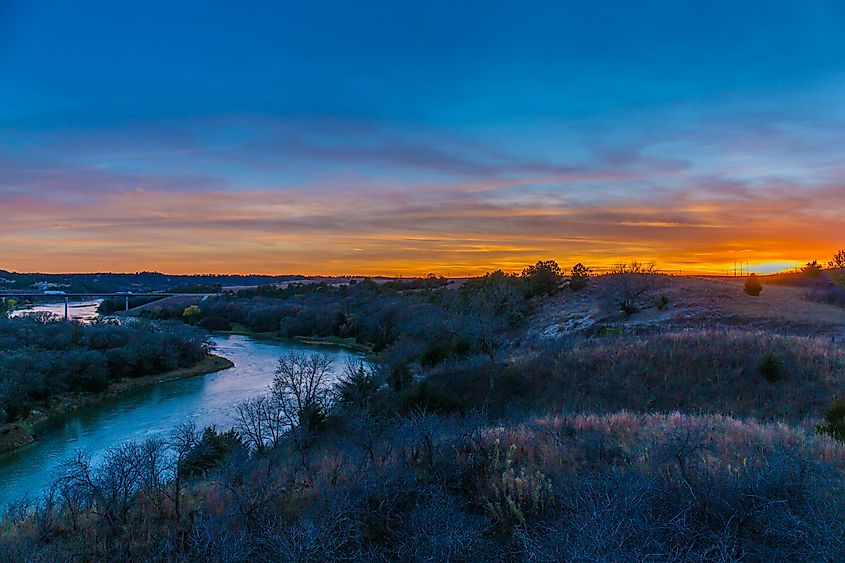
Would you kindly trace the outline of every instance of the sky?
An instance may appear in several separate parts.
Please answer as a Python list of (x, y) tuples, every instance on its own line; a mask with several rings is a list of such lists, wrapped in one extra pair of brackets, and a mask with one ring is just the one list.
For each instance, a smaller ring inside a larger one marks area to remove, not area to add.
[(654, 261), (665, 271), (722, 273), (745, 261), (757, 272), (776, 271), (815, 259), (824, 261), (845, 244), (845, 3), (832, 1), (548, 2), (335, 1), (215, 2), (0, 0), (0, 269), (49, 272), (122, 271), (412, 275), (432, 272), (452, 276), (474, 275), (499, 268), (514, 272), (539, 259), (556, 259), (565, 269), (579, 261), (600, 268), (627, 260)]

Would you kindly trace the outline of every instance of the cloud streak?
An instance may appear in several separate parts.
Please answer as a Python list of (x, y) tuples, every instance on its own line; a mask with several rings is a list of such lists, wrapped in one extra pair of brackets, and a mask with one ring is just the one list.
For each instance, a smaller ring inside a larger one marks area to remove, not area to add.
[[(557, 123), (546, 124), (539, 137), (550, 141), (538, 149), (522, 141), (422, 127), (403, 128), (365, 120), (318, 119), (284, 120), (254, 116), (184, 120), (166, 124), (129, 124), (85, 131), (34, 131), (13, 133), (0, 148), (0, 267), (25, 271), (136, 270), (390, 274), (441, 273), (452, 275), (475, 274), (497, 268), (516, 270), (540, 257), (552, 257), (566, 264), (582, 261), (601, 266), (627, 259), (655, 259), (665, 269), (721, 271), (735, 260), (782, 263), (825, 258), (841, 241), (845, 226), (845, 174), (839, 164), (843, 145), (820, 143), (813, 135), (828, 140), (840, 137), (839, 125), (804, 119), (792, 122), (779, 115), (751, 127), (735, 116), (713, 121), (702, 135), (695, 130), (697, 119), (668, 128), (659, 136), (631, 115), (630, 122), (591, 129), (589, 134)], [(742, 131), (721, 142), (711, 131)], [(658, 112), (651, 117), (657, 123), (670, 118)]]

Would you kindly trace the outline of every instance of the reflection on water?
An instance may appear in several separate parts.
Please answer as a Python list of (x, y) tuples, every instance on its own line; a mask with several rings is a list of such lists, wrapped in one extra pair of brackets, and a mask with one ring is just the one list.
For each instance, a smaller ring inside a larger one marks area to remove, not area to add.
[[(98, 316), (97, 310), (103, 299), (94, 299), (90, 300), (71, 302), (68, 305), (68, 315), (69, 319), (74, 320), (91, 321)], [(65, 313), (65, 305), (63, 301), (56, 303), (48, 303), (38, 304), (26, 309), (22, 309), (12, 312), (12, 316), (20, 316), (25, 314), (38, 313), (48, 313), (63, 318)]]
[(0, 457), (0, 507), (28, 493), (34, 494), (45, 490), (60, 467), (61, 462), (73, 456), (78, 449), (89, 452), (95, 461), (101, 458), (106, 448), (130, 440), (141, 440), (153, 436), (163, 437), (178, 424), (193, 419), (200, 428), (211, 424), (226, 430), (233, 425), (235, 408), (241, 401), (265, 392), (270, 384), (278, 357), (291, 350), (316, 351), (330, 354), (335, 360), (334, 369), (339, 372), (345, 359), (353, 354), (342, 349), (309, 347), (301, 344), (259, 340), (234, 335), (214, 337), (218, 347), (216, 353), (233, 361), (236, 367), (209, 375), (170, 382), (128, 392), (116, 398), (85, 408), (82, 412), (57, 419), (42, 429), (40, 441)]

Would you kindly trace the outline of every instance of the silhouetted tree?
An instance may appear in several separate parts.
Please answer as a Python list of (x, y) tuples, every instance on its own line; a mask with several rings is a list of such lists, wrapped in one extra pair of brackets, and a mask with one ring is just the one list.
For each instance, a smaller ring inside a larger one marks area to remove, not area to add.
[(813, 278), (817, 278), (821, 277), (822, 271), (822, 266), (815, 260), (811, 262), (808, 262), (805, 266), (801, 268), (801, 272), (806, 276)]
[(592, 269), (580, 263), (578, 263), (572, 268), (569, 286), (573, 291), (579, 291), (583, 289), (588, 285)]
[(305, 354), (293, 351), (280, 357), (271, 387), (273, 399), (277, 402), (281, 417), (290, 428), (302, 426), (309, 431), (313, 430), (328, 406), (331, 383), (332, 357), (322, 354)]
[(268, 447), (277, 447), (287, 427), (287, 423), (282, 413), (280, 403), (267, 396), (263, 395), (246, 400), (236, 407), (236, 428), (248, 446), (260, 454)]
[(839, 250), (828, 264), (830, 271), (830, 279), (835, 283), (845, 286), (845, 250)]
[(349, 359), (344, 366), (344, 371), (339, 379), (336, 392), (339, 403), (346, 406), (361, 408), (367, 408), (378, 390), (373, 371), (366, 366), (363, 361), (357, 361)]
[(525, 292), (528, 297), (553, 294), (560, 287), (561, 274), (561, 270), (558, 264), (553, 260), (539, 261), (534, 265), (528, 267), (523, 270), (522, 276), (525, 281)]

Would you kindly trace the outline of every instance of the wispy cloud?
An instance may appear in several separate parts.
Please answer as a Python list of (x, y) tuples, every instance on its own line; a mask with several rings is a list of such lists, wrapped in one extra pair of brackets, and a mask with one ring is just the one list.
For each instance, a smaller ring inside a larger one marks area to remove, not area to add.
[(561, 124), (549, 124), (545, 134), (550, 144), (535, 152), (522, 142), (429, 128), (401, 128), (370, 121), (329, 119), (283, 120), (255, 116), (185, 120), (169, 124), (112, 127), (91, 131), (13, 133), (0, 148), (0, 267), (28, 270), (135, 270), (342, 273), (422, 273), (430, 271), (461, 275), (497, 268), (516, 269), (540, 256), (605, 265), (626, 258), (655, 259), (666, 268), (718, 269), (738, 258), (785, 262), (823, 257), (837, 245), (845, 226), (845, 173), (838, 163), (843, 144), (821, 146), (809, 132), (822, 128), (824, 140), (838, 138), (839, 126), (821, 127), (817, 121), (790, 122), (781, 116), (752, 127), (715, 120), (710, 129), (735, 132), (726, 139), (695, 127), (696, 120), (667, 127), (659, 137), (633, 117), (620, 138), (612, 127), (602, 134), (560, 133)]

